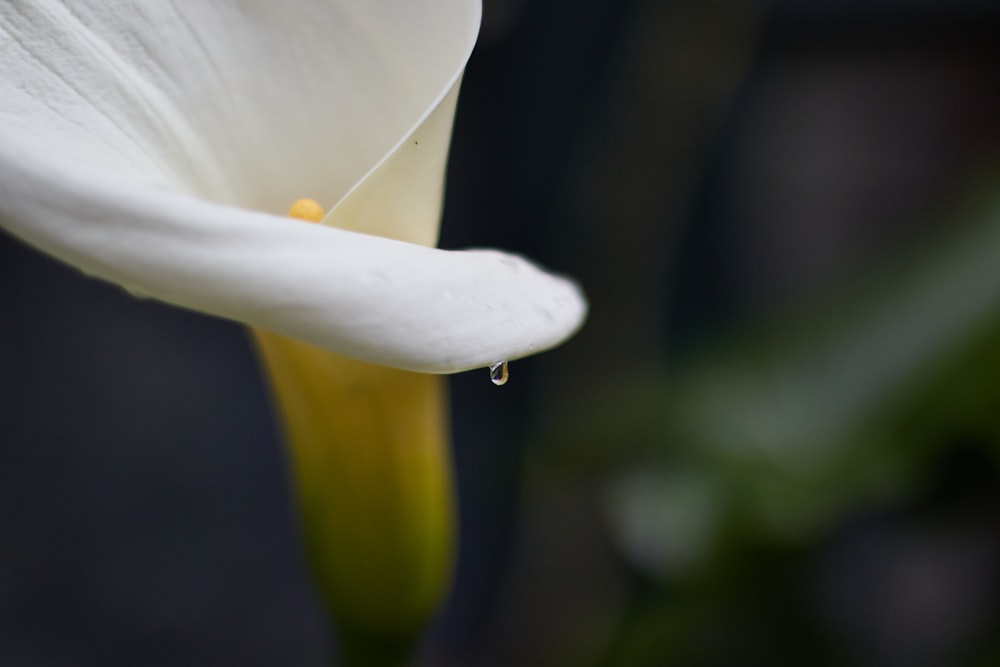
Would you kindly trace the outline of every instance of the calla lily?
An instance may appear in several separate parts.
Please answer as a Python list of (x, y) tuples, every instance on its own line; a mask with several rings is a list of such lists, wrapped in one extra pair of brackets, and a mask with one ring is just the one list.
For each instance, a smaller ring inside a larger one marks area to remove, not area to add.
[[(428, 373), (458, 372), (553, 347), (574, 332), (585, 315), (585, 301), (573, 282), (547, 273), (520, 258), (492, 251), (447, 252), (426, 247), (436, 242), (445, 161), (459, 79), (475, 40), (480, 13), (479, 0), (255, 1), (158, 2), (14, 0), (0, 7), (0, 222), (9, 232), (85, 272), (163, 301), (241, 321), (373, 363)], [(284, 216), (291, 202), (307, 196), (334, 207), (323, 226), (291, 223)]]
[[(445, 164), (459, 82), (479, 28), (480, 0), (243, 1), (163, 2), (18, 0), (0, 5), (0, 224), (11, 233), (91, 275), (120, 284), (131, 292), (251, 324), (288, 432), (304, 531), (320, 588), (342, 632), (342, 653), (350, 665), (403, 663), (447, 588), (451, 563), (453, 512), (444, 382), (432, 375), (492, 365), (552, 347), (572, 334), (585, 318), (586, 302), (573, 281), (547, 273), (521, 258), (495, 251), (436, 251)], [(319, 226), (286, 218), (288, 206), (304, 196), (334, 206)]]

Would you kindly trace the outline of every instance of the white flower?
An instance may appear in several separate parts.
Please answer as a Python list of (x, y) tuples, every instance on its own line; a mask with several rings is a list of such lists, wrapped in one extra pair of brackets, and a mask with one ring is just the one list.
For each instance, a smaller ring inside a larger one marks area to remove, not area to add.
[[(444, 251), (426, 247), (436, 244), (444, 170), (459, 80), (475, 40), (480, 14), (479, 0), (214, 0), (183, 3), (112, 0), (14, 0), (0, 5), (0, 224), (16, 236), (88, 273), (165, 301), (269, 329), (366, 361), (434, 374), (480, 367), (553, 347), (574, 332), (585, 318), (586, 302), (573, 282), (545, 273), (517, 257), (493, 251)], [(335, 206), (322, 227), (286, 219), (287, 206), (304, 196)]]

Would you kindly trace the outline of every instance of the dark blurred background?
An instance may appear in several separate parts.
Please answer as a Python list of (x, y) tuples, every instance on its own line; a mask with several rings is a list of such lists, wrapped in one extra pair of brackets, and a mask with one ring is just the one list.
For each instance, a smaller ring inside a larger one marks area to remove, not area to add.
[[(591, 300), (591, 318), (577, 338), (552, 353), (512, 364), (509, 385), (494, 388), (485, 371), (453, 378), (454, 442), (461, 502), (461, 550), (455, 589), (422, 654), (430, 666), (741, 665), (1000, 665), (1000, 4), (990, 0), (783, 0), (486, 0), (482, 36), (466, 75), (455, 131), (442, 246), (503, 246), (580, 279)], [(239, 326), (140, 300), (56, 264), (4, 236), (0, 250), (0, 665), (322, 665), (331, 648), (298, 545), (280, 440), (246, 336)]]

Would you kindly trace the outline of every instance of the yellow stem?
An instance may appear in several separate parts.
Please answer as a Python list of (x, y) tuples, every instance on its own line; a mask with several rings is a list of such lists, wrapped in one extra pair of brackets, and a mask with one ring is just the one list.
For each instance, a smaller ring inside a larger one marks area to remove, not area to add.
[[(264, 360), (291, 445), (292, 465), (308, 555), (321, 593), (339, 629), (342, 641), (356, 657), (380, 651), (379, 646), (413, 645), (440, 604), (451, 580), (454, 520), (452, 477), (446, 407), (446, 386), (443, 378), (376, 366), (334, 354), (260, 329), (253, 333)], [(390, 664), (377, 659), (353, 658), (359, 664)]]

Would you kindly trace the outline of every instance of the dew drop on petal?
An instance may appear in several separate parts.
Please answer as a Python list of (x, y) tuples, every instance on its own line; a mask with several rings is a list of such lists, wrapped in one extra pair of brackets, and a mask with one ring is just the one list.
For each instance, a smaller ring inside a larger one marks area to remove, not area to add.
[(509, 378), (508, 363), (505, 359), (494, 364), (489, 367), (491, 382), (495, 385), (500, 386), (505, 385)]

